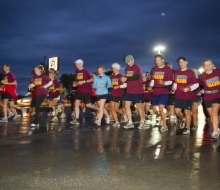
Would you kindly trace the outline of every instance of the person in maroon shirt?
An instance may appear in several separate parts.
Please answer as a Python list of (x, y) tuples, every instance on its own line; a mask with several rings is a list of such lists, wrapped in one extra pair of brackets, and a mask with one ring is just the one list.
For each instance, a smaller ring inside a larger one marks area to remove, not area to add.
[(113, 63), (112, 66), (112, 73), (113, 71), (111, 78), (111, 87), (112, 87), (110, 99), (110, 105), (111, 113), (115, 122), (113, 125), (113, 127), (120, 127), (120, 122), (119, 124), (117, 113), (123, 116), (125, 121), (127, 120), (127, 116), (126, 115), (123, 111), (124, 110), (119, 109), (120, 104), (122, 103), (122, 99), (124, 92), (124, 88), (126, 88), (126, 85), (122, 83), (121, 79), (123, 76), (119, 73), (120, 67), (121, 66), (117, 63)]
[(79, 124), (79, 109), (81, 101), (84, 101), (86, 107), (96, 110), (98, 110), (98, 108), (94, 105), (91, 103), (91, 90), (92, 86), (91, 84), (93, 81), (93, 77), (92, 75), (87, 69), (83, 68), (83, 60), (79, 59), (74, 62), (77, 70), (76, 72), (77, 78), (77, 85), (73, 86), (76, 87), (77, 87), (76, 92), (75, 110), (76, 118), (72, 121), (69, 123), (74, 124)]
[[(198, 81), (193, 71), (187, 68), (188, 63), (185, 57), (181, 57), (177, 59), (180, 69), (176, 71), (175, 70), (174, 79), (174, 83), (172, 89), (172, 93), (175, 93), (175, 112), (177, 116), (181, 119), (180, 124), (180, 128), (184, 129), (183, 132), (184, 135), (190, 134), (191, 117), (191, 113), (192, 105), (194, 97), (194, 93), (193, 91), (197, 89), (199, 86)], [(183, 116), (182, 110), (184, 110), (184, 114)]]
[[(7, 114), (8, 110), (8, 101), (9, 103), (9, 107), (14, 114), (15, 115), (14, 119), (17, 119), (19, 117), (16, 110), (17, 109), (22, 111), (22, 113), (26, 113), (26, 109), (16, 106), (14, 103), (16, 95), (16, 91), (14, 89), (13, 94), (6, 92), (2, 94), (2, 99), (3, 111), (3, 115), (2, 122), (8, 122)], [(15, 76), (14, 73), (10, 72), (10, 68), (8, 64), (3, 64), (2, 68), (4, 73), (4, 77), (2, 81), (1, 82), (2, 85), (6, 87), (10, 85), (13, 86), (17, 87), (17, 81)]]
[[(192, 117), (192, 125), (191, 129), (192, 131), (196, 131), (198, 127), (198, 110), (199, 104), (200, 106), (202, 102), (201, 91), (201, 87), (198, 87), (197, 89), (193, 91), (193, 101), (191, 113)], [(195, 69), (191, 69), (195, 74), (197, 79), (197, 70)]]
[(203, 96), (205, 108), (206, 108), (211, 119), (213, 130), (211, 137), (217, 139), (219, 137), (220, 131), (218, 127), (219, 125), (219, 121), (218, 114), (220, 107), (220, 70), (218, 69), (214, 69), (214, 67), (215, 67), (213, 63), (210, 59), (207, 59), (203, 61), (202, 65), (205, 71), (204, 73), (199, 76), (199, 82), (201, 86), (202, 86), (204, 90), (204, 94)]
[(49, 93), (49, 96), (51, 100), (49, 107), (52, 107), (53, 109), (52, 115), (54, 116), (52, 120), (53, 121), (58, 121), (58, 116), (57, 118), (58, 110), (57, 106), (60, 99), (60, 84), (57, 78), (56, 79), (56, 75), (55, 71), (51, 70), (49, 73), (49, 77), (53, 83), (48, 89)]
[(132, 102), (136, 104), (140, 117), (140, 123), (138, 128), (142, 130), (145, 124), (145, 120), (142, 107), (143, 98), (143, 94), (142, 77), (141, 78), (142, 72), (140, 66), (135, 63), (132, 55), (127, 55), (125, 58), (125, 63), (128, 65), (126, 69), (126, 76), (121, 78), (121, 80), (123, 83), (127, 82), (127, 88), (125, 96), (125, 104), (126, 114), (128, 118), (128, 124), (123, 127), (127, 129), (132, 128), (134, 128), (134, 125), (132, 121), (131, 104)]
[(150, 86), (148, 90), (150, 91), (153, 89), (152, 103), (154, 112), (157, 113), (157, 106), (159, 109), (159, 113), (161, 117), (161, 131), (164, 132), (168, 130), (168, 128), (166, 124), (166, 117), (164, 111), (163, 111), (168, 102), (168, 98), (170, 93), (170, 85), (172, 85), (173, 79), (173, 73), (172, 69), (164, 64), (164, 59), (163, 55), (159, 54), (156, 54), (154, 57), (155, 62), (156, 66), (152, 69), (151, 74), (151, 81)]
[(45, 112), (52, 111), (52, 109), (50, 108), (40, 107), (44, 100), (46, 99), (47, 95), (47, 88), (53, 84), (49, 77), (43, 74), (44, 72), (44, 67), (41, 65), (39, 65), (34, 68), (35, 74), (35, 75), (33, 78), (33, 84), (32, 82), (29, 86), (29, 90), (30, 89), (34, 87), (35, 88), (36, 96), (35, 111), (36, 109), (36, 116), (31, 125), (32, 129), (31, 127), (32, 130), (39, 126), (39, 114), (41, 111)]
[(149, 85), (150, 85), (151, 77), (150, 72), (145, 72), (147, 73), (143, 73), (142, 76), (143, 83), (144, 97), (144, 103), (143, 101), (142, 105), (144, 112), (144, 116), (147, 117), (150, 115), (150, 103), (152, 99), (152, 91), (148, 91)]

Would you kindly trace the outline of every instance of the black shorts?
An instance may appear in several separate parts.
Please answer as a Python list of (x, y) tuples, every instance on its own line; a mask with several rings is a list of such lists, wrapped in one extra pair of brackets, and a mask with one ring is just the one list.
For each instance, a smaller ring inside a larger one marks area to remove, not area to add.
[(115, 96), (111, 96), (110, 99), (110, 103), (111, 101), (114, 102), (119, 103), (119, 105), (122, 101), (122, 97)]
[(106, 103), (109, 103), (110, 101), (110, 94), (108, 94), (107, 97)]
[(187, 110), (191, 110), (192, 106), (193, 100), (185, 99), (181, 99), (175, 98), (175, 108), (186, 109)]
[(95, 96), (91, 96), (91, 103), (94, 104), (97, 102), (97, 97)]
[(36, 97), (32, 97), (31, 104), (31, 106), (32, 108), (36, 106)]
[(144, 94), (131, 94), (126, 92), (125, 97), (125, 101), (130, 101), (134, 103), (142, 103), (144, 100)]
[(151, 101), (152, 100), (144, 99), (145, 104), (146, 103), (150, 103)]
[(193, 103), (197, 103), (201, 104), (202, 102), (202, 98), (201, 97), (197, 97), (197, 98), (193, 100)]
[(5, 100), (3, 99), (8, 99), (10, 101), (14, 101), (14, 99), (10, 94), (6, 93), (4, 94), (2, 94), (2, 99)]
[(86, 93), (76, 92), (76, 100), (81, 100), (82, 101), (83, 100), (85, 104), (87, 104), (91, 103), (91, 93), (87, 92), (89, 93)]
[(101, 100), (102, 99), (106, 99), (107, 101), (108, 95), (109, 94), (105, 94), (101, 95), (97, 95), (96, 97), (97, 101)]
[(220, 98), (216, 98), (218, 99), (215, 99), (211, 101), (204, 100), (204, 104), (205, 108), (211, 108), (212, 106), (212, 104), (217, 103), (215, 104), (220, 104)]
[(175, 98), (174, 94), (169, 94), (168, 99), (168, 104), (166, 105), (175, 105)]

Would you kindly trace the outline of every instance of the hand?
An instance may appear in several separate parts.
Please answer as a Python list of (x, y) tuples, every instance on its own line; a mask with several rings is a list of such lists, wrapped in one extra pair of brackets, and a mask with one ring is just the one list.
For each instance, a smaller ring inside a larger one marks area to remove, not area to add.
[(191, 90), (189, 89), (191, 88), (187, 87), (182, 90), (185, 92), (187, 92)]
[(84, 81), (78, 81), (78, 85), (80, 85), (84, 84)]
[(200, 92), (196, 95), (201, 96), (202, 94)]
[(71, 86), (76, 87), (79, 85), (76, 83), (75, 83)]
[(159, 82), (159, 84), (164, 85), (166, 83), (164, 81), (160, 79)]
[(170, 92), (171, 94), (175, 94), (175, 90), (173, 88)]
[(114, 86), (114, 89), (119, 89), (121, 87), (119, 86)]
[(3, 81), (2, 79), (1, 83), (3, 84), (7, 84), (4, 79)]
[(28, 86), (29, 90), (34, 87), (36, 86), (33, 84), (29, 84), (29, 88)]
[(104, 84), (100, 84), (99, 87), (102, 88), (107, 86)]
[(122, 77), (121, 80), (123, 83), (127, 81), (127, 78), (126, 77)]
[(147, 91), (148, 90), (150, 92), (152, 92), (152, 87), (148, 87)]

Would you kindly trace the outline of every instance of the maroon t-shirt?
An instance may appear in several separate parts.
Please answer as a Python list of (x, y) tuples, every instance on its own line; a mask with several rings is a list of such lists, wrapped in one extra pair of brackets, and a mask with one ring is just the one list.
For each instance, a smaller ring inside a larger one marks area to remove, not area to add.
[(159, 85), (159, 80), (163, 80), (164, 82), (169, 81), (173, 81), (173, 72), (171, 68), (167, 66), (165, 66), (161, 68), (160, 68), (156, 66), (156, 67), (153, 68), (151, 72), (151, 76), (152, 80), (154, 80), (153, 94), (157, 95), (166, 94), (170, 94), (171, 85), (167, 86), (160, 84)]
[(42, 87), (51, 81), (49, 77), (45, 75), (41, 74), (42, 75), (32, 77), (34, 78), (33, 84), (34, 82), (35, 86), (36, 96), (43, 95), (47, 95), (47, 89), (46, 89)]
[(151, 101), (152, 99), (152, 93), (148, 91), (148, 88), (150, 84), (150, 80), (146, 80), (148, 81), (143, 82), (144, 98), (144, 100), (148, 100)]
[(131, 94), (143, 94), (142, 79), (141, 75), (142, 73), (140, 66), (136, 64), (134, 64), (134, 65), (130, 67), (129, 65), (126, 69), (126, 75), (128, 78), (134, 75), (134, 74), (138, 74), (140, 76), (138, 80), (135, 80), (131, 81), (127, 80), (127, 91), (125, 91)]
[(124, 90), (122, 88), (114, 89), (114, 86), (118, 86), (123, 84), (121, 80), (122, 77), (124, 77), (120, 74), (114, 75), (114, 73), (111, 77), (111, 83), (113, 87), (111, 90), (111, 96), (120, 97), (122, 97), (124, 92)]
[(175, 93), (175, 97), (181, 99), (186, 99), (193, 100), (194, 96), (194, 92), (192, 91), (184, 92), (183, 89), (187, 87), (189, 87), (194, 84), (198, 83), (198, 79), (197, 79), (195, 74), (192, 70), (188, 69), (185, 71), (183, 71), (179, 70), (175, 71), (174, 77), (174, 81), (177, 85), (177, 88)]
[[(215, 69), (211, 74), (208, 74), (204, 72), (204, 73), (199, 76), (199, 82), (201, 86), (202, 86), (204, 90), (210, 91), (215, 90), (220, 90), (220, 71), (219, 69)], [(220, 92), (216, 92), (218, 93), (214, 93), (210, 94), (204, 93), (203, 97), (204, 99), (205, 100), (210, 101), (215, 99), (220, 98)]]
[(15, 81), (16, 79), (15, 75), (13, 74), (15, 73), (10, 72), (6, 74), (5, 74), (3, 79), (5, 83), (10, 83)]
[[(77, 79), (75, 80), (80, 81), (89, 80), (94, 77), (92, 75), (87, 69), (83, 68), (82, 70), (78, 70), (76, 71), (77, 77)], [(83, 83), (85, 84), (78, 85), (77, 90), (77, 92), (86, 93), (91, 93), (91, 83)]]
[[(58, 80), (56, 79), (54, 80), (53, 81), (53, 85), (52, 85), (48, 88), (49, 92), (51, 98), (55, 98), (59, 96), (60, 94), (60, 90), (58, 90), (60, 88), (60, 84)], [(57, 90), (55, 92), (53, 92), (56, 88)]]

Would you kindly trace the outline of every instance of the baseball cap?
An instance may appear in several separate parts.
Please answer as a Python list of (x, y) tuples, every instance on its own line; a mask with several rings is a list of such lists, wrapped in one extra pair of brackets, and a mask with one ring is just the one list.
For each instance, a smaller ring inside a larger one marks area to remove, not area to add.
[(130, 61), (134, 59), (134, 57), (132, 55), (128, 55), (125, 57), (125, 61), (123, 62), (128, 63)]
[(76, 60), (74, 63), (77, 64), (83, 64), (83, 60), (81, 59)]

